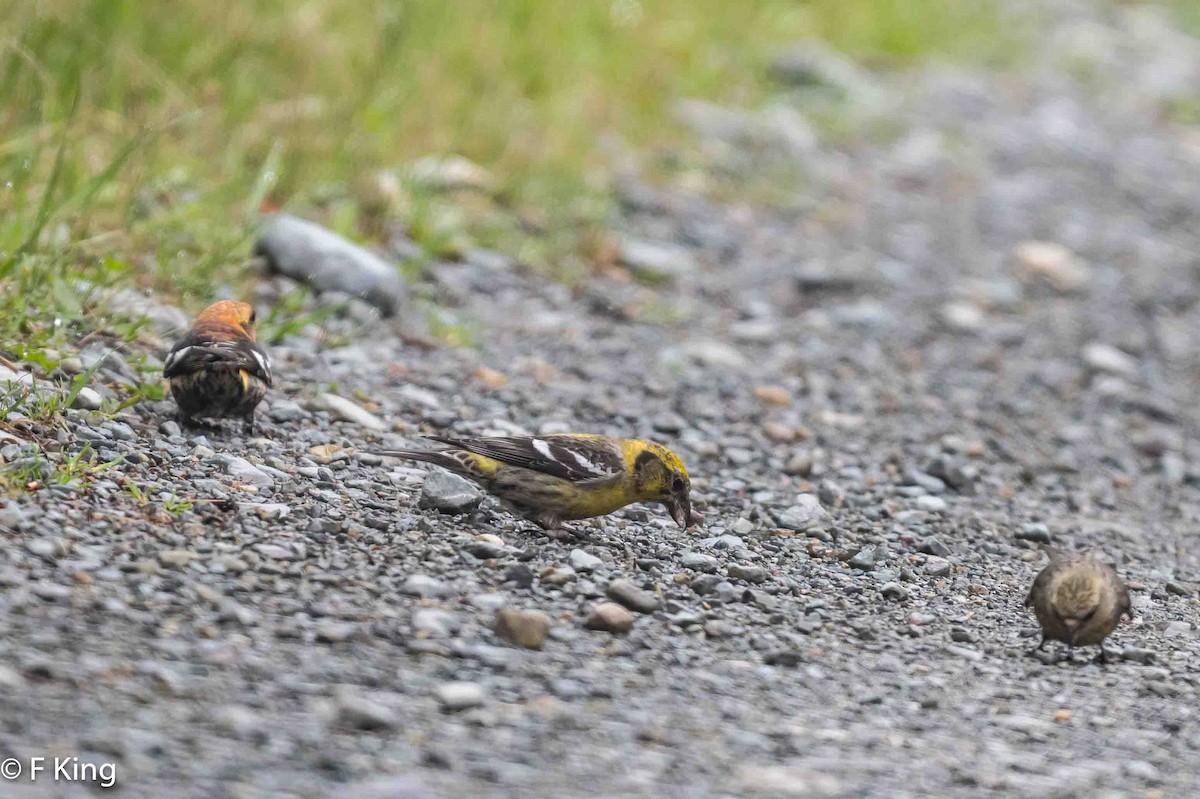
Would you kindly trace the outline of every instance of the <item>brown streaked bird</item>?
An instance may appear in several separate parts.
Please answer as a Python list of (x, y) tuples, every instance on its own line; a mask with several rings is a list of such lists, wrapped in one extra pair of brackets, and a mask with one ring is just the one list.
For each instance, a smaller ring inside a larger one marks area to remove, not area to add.
[(232, 417), (243, 419), (246, 433), (254, 433), (253, 412), (266, 394), (272, 380), (269, 356), (255, 338), (255, 311), (247, 302), (221, 301), (207, 307), (197, 318), (189, 330), (172, 348), (166, 360), (163, 373), (179, 411), (180, 421), (188, 425), (195, 424), (197, 419)]
[(606, 515), (635, 502), (664, 503), (673, 519), (684, 529), (703, 520), (691, 507), (689, 474), (678, 456), (663, 445), (642, 440), (586, 434), (560, 434), (556, 435), (477, 438), (428, 437), (449, 447), (432, 451), (384, 451), (377, 454), (435, 464), (478, 483), (490, 493), (509, 504), (528, 519), (549, 530), (557, 529), (562, 522)]
[(1133, 618), (1128, 590), (1112, 567), (1085, 555), (1067, 553), (1045, 546), (1050, 562), (1036, 577), (1024, 604), (1032, 608), (1042, 630), (1042, 640), (1032, 653), (1042, 649), (1048, 640), (1056, 640), (1067, 644), (1070, 649), (1078, 646), (1099, 645), (1098, 661), (1107, 663), (1108, 658), (1103, 645), (1104, 639), (1114, 631), (1123, 615)]

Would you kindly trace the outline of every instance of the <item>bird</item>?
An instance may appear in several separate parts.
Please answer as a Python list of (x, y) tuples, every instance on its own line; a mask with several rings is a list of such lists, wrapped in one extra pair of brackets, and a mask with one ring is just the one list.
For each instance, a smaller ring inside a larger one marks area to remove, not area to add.
[(1103, 640), (1115, 630), (1123, 614), (1134, 619), (1128, 590), (1112, 567), (1085, 555), (1066, 553), (1046, 546), (1049, 563), (1037, 576), (1024, 602), (1024, 606), (1032, 608), (1042, 630), (1041, 642), (1030, 654), (1040, 651), (1048, 640), (1056, 640), (1067, 644), (1072, 651), (1076, 646), (1099, 645), (1100, 651), (1097, 659), (1103, 664), (1109, 661), (1103, 645)]
[(546, 530), (557, 530), (562, 522), (606, 515), (635, 502), (663, 503), (676, 523), (686, 529), (703, 520), (691, 507), (689, 475), (681, 459), (666, 446), (648, 441), (589, 434), (556, 434), (552, 435), (458, 438), (436, 435), (426, 438), (447, 445), (446, 449), (385, 451), (376, 454), (434, 464), (471, 480)]
[(252, 434), (254, 430), (254, 410), (264, 397), (272, 383), (271, 362), (268, 353), (255, 339), (256, 312), (247, 302), (221, 301), (208, 306), (197, 317), (186, 334), (173, 345), (165, 361), (163, 373), (177, 406), (181, 423), (194, 426), (197, 418), (239, 417), (243, 419), (245, 432)]

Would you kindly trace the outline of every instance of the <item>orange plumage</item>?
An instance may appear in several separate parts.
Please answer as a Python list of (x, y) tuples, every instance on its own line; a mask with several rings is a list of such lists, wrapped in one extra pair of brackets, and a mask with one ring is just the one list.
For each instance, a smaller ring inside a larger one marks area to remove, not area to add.
[(269, 356), (255, 338), (255, 311), (248, 303), (234, 301), (221, 301), (209, 306), (200, 313), (186, 335), (173, 346), (165, 362), (164, 373), (184, 424), (192, 424), (199, 418), (241, 417), (248, 431), (253, 431), (253, 412), (266, 394), (272, 380)]

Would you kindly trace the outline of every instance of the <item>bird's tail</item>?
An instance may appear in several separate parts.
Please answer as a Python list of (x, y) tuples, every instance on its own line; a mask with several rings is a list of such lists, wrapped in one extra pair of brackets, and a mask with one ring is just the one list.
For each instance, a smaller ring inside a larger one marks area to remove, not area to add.
[(1067, 551), (1047, 543), (1043, 543), (1040, 548), (1042, 552), (1046, 555), (1049, 561), (1053, 562), (1065, 559), (1069, 554)]
[(457, 450), (436, 450), (426, 451), (404, 450), (384, 450), (371, 453), (380, 456), (430, 463), (447, 469), (461, 476), (470, 476), (461, 459), (456, 456)]

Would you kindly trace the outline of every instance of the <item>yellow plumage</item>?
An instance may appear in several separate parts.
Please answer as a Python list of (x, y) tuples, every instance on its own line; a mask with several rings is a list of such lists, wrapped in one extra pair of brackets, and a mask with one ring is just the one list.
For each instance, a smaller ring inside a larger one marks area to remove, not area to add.
[(494, 495), (512, 505), (530, 519), (551, 530), (564, 521), (605, 515), (635, 502), (659, 502), (666, 505), (677, 522), (686, 527), (698, 521), (690, 505), (690, 480), (681, 459), (667, 448), (652, 442), (587, 434), (467, 439), (431, 437), (451, 447), (444, 450), (387, 452), (380, 454), (434, 463), (477, 482)]

